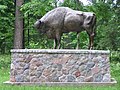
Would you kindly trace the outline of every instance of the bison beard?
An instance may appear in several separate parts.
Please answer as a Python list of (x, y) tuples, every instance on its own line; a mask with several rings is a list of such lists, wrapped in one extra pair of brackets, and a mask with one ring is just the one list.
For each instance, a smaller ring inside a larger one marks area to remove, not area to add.
[(65, 7), (60, 7), (56, 8), (52, 10), (45, 14), (42, 18), (35, 22), (34, 27), (37, 28), (40, 33), (42, 33), (46, 34), (49, 39), (54, 39), (55, 43), (54, 41), (54, 46), (55, 50), (56, 48), (60, 49), (61, 43), (60, 44), (62, 34), (65, 33), (73, 32), (77, 32), (77, 38), (78, 42), (77, 43), (77, 47), (75, 48), (79, 49), (80, 45), (79, 47), (79, 33), (82, 31), (86, 31), (89, 37), (89, 44), (88, 49), (93, 49), (93, 43), (95, 34), (95, 30), (96, 18), (95, 14), (91, 12), (85, 12), (69, 9), (71, 8)]

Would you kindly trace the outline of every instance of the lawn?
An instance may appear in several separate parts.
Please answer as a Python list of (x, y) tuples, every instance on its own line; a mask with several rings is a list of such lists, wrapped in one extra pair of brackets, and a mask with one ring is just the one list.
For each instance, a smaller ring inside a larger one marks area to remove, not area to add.
[(108, 86), (81, 86), (77, 87), (73, 86), (63, 86), (65, 87), (61, 86), (63, 87), (54, 86), (50, 87), (51, 86), (47, 87), (49, 86), (19, 86), (13, 85), (15, 86), (9, 85), (2, 84), (4, 83), (2, 82), (9, 80), (10, 64), (10, 55), (0, 55), (0, 90), (120, 90), (120, 63), (118, 62), (111, 62), (111, 73), (112, 77), (116, 79), (118, 83), (116, 85)]

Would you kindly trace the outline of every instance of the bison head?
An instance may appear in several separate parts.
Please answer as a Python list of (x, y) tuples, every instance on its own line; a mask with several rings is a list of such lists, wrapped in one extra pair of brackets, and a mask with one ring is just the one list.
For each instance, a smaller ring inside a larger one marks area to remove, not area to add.
[(40, 21), (42, 20), (37, 20), (34, 25), (35, 28), (38, 29), (39, 32), (42, 33), (46, 33), (46, 31), (44, 29), (44, 22)]

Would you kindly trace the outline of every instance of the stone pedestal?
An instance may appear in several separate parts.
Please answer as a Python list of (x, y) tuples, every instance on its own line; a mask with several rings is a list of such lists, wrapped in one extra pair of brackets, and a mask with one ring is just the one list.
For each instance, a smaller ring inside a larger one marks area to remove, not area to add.
[(11, 66), (10, 79), (9, 83), (16, 84), (14, 83), (21, 84), (25, 83), (29, 84), (33, 83), (34, 84), (40, 84), (44, 83), (59, 84), (59, 83), (63, 84), (67, 83), (67, 84), (71, 83), (75, 84), (82, 83), (88, 83), (86, 82), (93, 83), (111, 83), (110, 67), (109, 58), (109, 51), (97, 50), (69, 50), (63, 49), (65, 50), (49, 49), (15, 49), (11, 50), (11, 60), (12, 58)]

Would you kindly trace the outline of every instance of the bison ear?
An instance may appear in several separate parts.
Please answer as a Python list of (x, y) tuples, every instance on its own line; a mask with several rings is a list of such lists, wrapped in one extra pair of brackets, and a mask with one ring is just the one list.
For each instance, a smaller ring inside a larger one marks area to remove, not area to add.
[(39, 23), (40, 26), (43, 26), (44, 24), (45, 23), (40, 20)]

